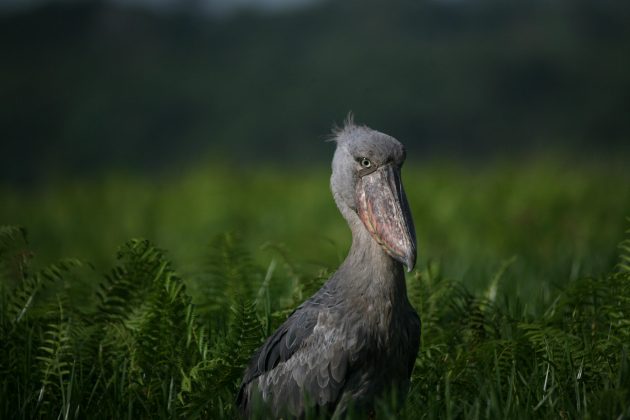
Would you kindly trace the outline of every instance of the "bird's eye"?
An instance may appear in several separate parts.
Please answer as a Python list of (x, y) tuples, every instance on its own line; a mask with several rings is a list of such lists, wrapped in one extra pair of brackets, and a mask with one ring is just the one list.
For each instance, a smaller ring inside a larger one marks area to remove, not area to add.
[(372, 166), (372, 162), (368, 159), (364, 157), (360, 158), (359, 157), (359, 161), (362, 167), (366, 168), (370, 168)]

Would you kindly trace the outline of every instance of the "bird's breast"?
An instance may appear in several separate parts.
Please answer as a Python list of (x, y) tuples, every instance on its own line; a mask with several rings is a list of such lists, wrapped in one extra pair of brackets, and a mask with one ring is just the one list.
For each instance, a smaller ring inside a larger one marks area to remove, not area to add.
[(409, 304), (396, 305), (390, 300), (374, 300), (355, 305), (355, 315), (353, 319), (357, 326), (351, 329), (356, 336), (351, 340), (361, 343), (366, 351), (374, 357), (397, 357), (400, 351), (404, 351), (407, 343), (406, 333), (411, 327), (413, 320), (410, 316), (413, 310)]

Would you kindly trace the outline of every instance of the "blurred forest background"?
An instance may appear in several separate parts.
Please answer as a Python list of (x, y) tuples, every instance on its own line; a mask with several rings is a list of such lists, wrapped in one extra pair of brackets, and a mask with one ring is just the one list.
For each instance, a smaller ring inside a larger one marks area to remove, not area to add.
[(610, 0), (544, 1), (443, 0), (382, 2), (373, 0), (301, 1), (268, 2), (276, 8), (245, 7), (220, 14), (200, 1), (139, 1), (36, 2), (29, 8), (7, 0), (0, 19), (2, 160), (0, 180), (28, 185), (49, 179), (51, 175), (90, 175), (115, 168), (150, 174), (182, 168), (203, 158), (242, 165), (272, 161), (283, 167), (309, 165), (330, 160), (331, 148), (322, 144), (333, 122), (340, 122), (350, 109), (363, 121), (404, 141), (412, 158), (459, 157), (476, 160), (498, 155), (520, 158), (523, 154), (555, 152), (613, 157), (630, 150), (630, 3)]

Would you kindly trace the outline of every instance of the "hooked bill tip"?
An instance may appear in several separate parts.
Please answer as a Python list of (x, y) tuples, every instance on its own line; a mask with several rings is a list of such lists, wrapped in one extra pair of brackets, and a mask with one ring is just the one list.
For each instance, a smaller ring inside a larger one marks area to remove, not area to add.
[(415, 257), (409, 257), (405, 262), (405, 263), (407, 270), (408, 273), (412, 272), (415, 266)]

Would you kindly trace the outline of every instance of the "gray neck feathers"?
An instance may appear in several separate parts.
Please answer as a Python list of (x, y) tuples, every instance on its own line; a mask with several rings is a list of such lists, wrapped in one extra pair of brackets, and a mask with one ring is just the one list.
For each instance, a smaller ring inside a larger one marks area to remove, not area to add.
[(352, 232), (352, 244), (348, 255), (338, 270), (339, 287), (347, 290), (347, 296), (361, 296), (373, 301), (382, 300), (391, 301), (407, 300), (404, 272), (402, 264), (390, 257), (376, 241), (371, 236), (355, 212), (349, 208), (344, 206), (341, 212), (348, 223)]

